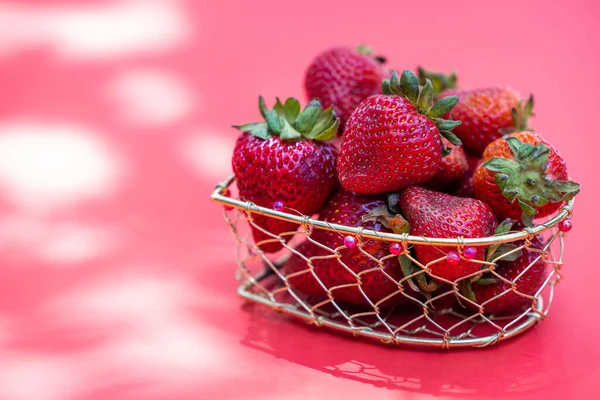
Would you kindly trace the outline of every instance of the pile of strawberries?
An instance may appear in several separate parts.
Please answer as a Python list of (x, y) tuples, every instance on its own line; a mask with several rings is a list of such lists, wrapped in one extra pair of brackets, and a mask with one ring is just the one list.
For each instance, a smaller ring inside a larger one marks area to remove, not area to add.
[[(526, 124), (533, 107), (533, 96), (524, 101), (512, 88), (456, 89), (456, 77), (432, 73), (419, 68), (417, 75), (407, 69), (399, 75), (386, 67), (384, 58), (373, 56), (368, 48), (335, 47), (316, 56), (306, 72), (305, 86), (310, 102), (302, 109), (296, 98), (278, 101), (269, 109), (262, 98), (258, 100), (263, 121), (236, 126), (242, 132), (235, 147), (232, 163), (240, 198), (275, 210), (311, 216), (317, 214), (321, 220), (352, 227), (438, 238), (483, 238), (530, 226), (553, 213), (579, 192), (579, 185), (569, 179), (566, 163), (553, 146)], [(304, 257), (295, 255), (284, 265), (290, 287), (311, 296), (327, 298), (327, 290), (340, 302), (361, 306), (372, 302), (380, 307), (400, 305), (407, 297), (395, 295), (401, 290), (410, 296), (432, 296), (456, 284), (473, 303), (484, 304), (485, 312), (499, 313), (513, 311), (531, 301), (513, 292), (489, 301), (512, 287), (522, 294), (535, 295), (546, 277), (546, 263), (533, 248), (544, 249), (544, 238), (535, 236), (525, 248), (516, 250), (523, 242), (486, 247), (446, 248), (418, 244), (406, 251), (400, 243), (345, 236), (337, 232), (315, 229), (309, 238), (295, 247)], [(282, 244), (270, 235), (296, 231), (298, 224), (254, 213), (253, 237), (259, 249), (267, 254), (281, 250)], [(491, 261), (504, 254), (494, 269), (496, 273), (517, 284), (513, 285), (484, 270), (483, 260)], [(420, 268), (410, 258), (427, 267), (427, 274), (413, 274)], [(558, 228), (568, 232), (572, 223), (565, 219)], [(396, 283), (411, 274), (405, 288)]]

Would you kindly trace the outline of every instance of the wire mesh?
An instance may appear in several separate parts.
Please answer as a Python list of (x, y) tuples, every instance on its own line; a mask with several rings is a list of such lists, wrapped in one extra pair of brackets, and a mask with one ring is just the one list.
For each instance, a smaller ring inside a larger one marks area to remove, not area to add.
[[(556, 216), (535, 227), (492, 237), (472, 239), (454, 238), (429, 238), (372, 231), (332, 224), (298, 214), (292, 210), (276, 211), (238, 200), (229, 194), (234, 180), (234, 176), (217, 186), (212, 199), (225, 205), (224, 218), (236, 240), (237, 279), (241, 282), (237, 293), (245, 299), (268, 306), (277, 311), (299, 318), (317, 326), (330, 328), (389, 343), (439, 347), (483, 347), (497, 343), (523, 332), (545, 318), (550, 309), (556, 284), (560, 281), (564, 244), (558, 223), (570, 215), (573, 201), (563, 207)], [(488, 246), (511, 242), (513, 249), (494, 258), (467, 260), (482, 265), (478, 272), (450, 281), (434, 274), (431, 267), (446, 260), (449, 250), (457, 250), (462, 259), (466, 261), (463, 252), (466, 246)], [(402, 254), (412, 262), (413, 273), (392, 275), (388, 266), (399, 258), (389, 252), (372, 254), (373, 243), (385, 244), (385, 249), (394, 241), (402, 244)], [(343, 245), (333, 248), (315, 239), (317, 230), (333, 231), (342, 236), (350, 234), (357, 238), (357, 248), (352, 250)], [(269, 232), (255, 222), (256, 214), (296, 222), (298, 230), (285, 232)], [(421, 264), (412, 251), (415, 245), (436, 247), (441, 257), (426, 264)], [(474, 281), (482, 276), (491, 282), (487, 288), (478, 286), (478, 296), (471, 296), (463, 290), (465, 280)], [(369, 295), (371, 282), (388, 283), (386, 294), (374, 298)], [(323, 266), (332, 266), (346, 278), (336, 283), (323, 274)], [(438, 288), (427, 296), (421, 295), (415, 282), (433, 282)], [(260, 247), (270, 243), (281, 243), (282, 250), (267, 255)], [(358, 270), (348, 262), (358, 258), (368, 261), (369, 268)], [(266, 239), (254, 243), (250, 227), (261, 231)], [(515, 261), (507, 261), (514, 252), (522, 255)], [(305, 290), (306, 282), (310, 282), (313, 291)], [(509, 313), (501, 307), (512, 303)]]

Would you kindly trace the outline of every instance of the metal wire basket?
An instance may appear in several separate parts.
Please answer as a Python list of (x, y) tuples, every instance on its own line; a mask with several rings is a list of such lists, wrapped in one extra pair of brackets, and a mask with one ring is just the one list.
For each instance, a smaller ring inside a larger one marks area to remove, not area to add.
[[(233, 175), (217, 186), (211, 197), (213, 201), (224, 204), (224, 218), (236, 240), (237, 279), (241, 282), (237, 292), (244, 299), (270, 307), (276, 311), (296, 317), (316, 326), (329, 328), (388, 343), (447, 348), (454, 347), (485, 347), (515, 336), (525, 331), (547, 316), (553, 299), (555, 286), (560, 280), (564, 245), (563, 234), (558, 228), (559, 223), (570, 216), (574, 200), (569, 201), (555, 216), (534, 227), (501, 235), (481, 238), (431, 238), (382, 232), (333, 224), (306, 216), (258, 206), (251, 202), (237, 200), (233, 194), (235, 177)], [(448, 249), (458, 249), (460, 255), (466, 246), (487, 247), (503, 243), (517, 244), (514, 251), (525, 250), (535, 253), (535, 257), (522, 273), (511, 280), (497, 273), (496, 268), (507, 253), (492, 260), (472, 260), (482, 264), (482, 270), (505, 282), (507, 289), (480, 305), (461, 294), (460, 280), (450, 282), (432, 274), (430, 266), (445, 259)], [(383, 274), (384, 261), (397, 256), (390, 254), (377, 259), (362, 248), (364, 240), (401, 244), (404, 252), (418, 268), (413, 274), (397, 279), (385, 274), (398, 287), (386, 297), (376, 302), (372, 301), (361, 288), (361, 277), (373, 270), (355, 273), (340, 260), (345, 247), (329, 248), (311, 238), (316, 228), (355, 236), (362, 256), (372, 259)], [(315, 274), (311, 256), (306, 257), (296, 246), (303, 240), (308, 240), (325, 249), (328, 254), (324, 258), (334, 258), (356, 278), (356, 282), (328, 287)], [(486, 305), (506, 295), (519, 296), (527, 300), (527, 305), (514, 315), (496, 315), (486, 312)], [(541, 261), (547, 268), (545, 278), (534, 294), (520, 293), (516, 281), (528, 270)], [(327, 295), (318, 297), (304, 295), (291, 284), (291, 278), (300, 274), (312, 274)], [(429, 297), (421, 296), (407, 289), (407, 281), (422, 275), (443, 283), (442, 288)], [(298, 223), (299, 230), (287, 232), (269, 232), (258, 226), (252, 218), (257, 215)], [(424, 265), (409, 254), (413, 245), (435, 246), (440, 252), (440, 258)], [(354, 286), (366, 298), (362, 307), (345, 304), (335, 297), (338, 289)], [(284, 267), (291, 257), (303, 257), (306, 261), (306, 269), (290, 272)], [(284, 248), (276, 254), (266, 254), (258, 248), (261, 244), (280, 242)], [(261, 230), (270, 238), (259, 243), (253, 241), (249, 226), (253, 226)], [(382, 303), (397, 295), (403, 299), (400, 306), (386, 307)], [(534, 238), (543, 236), (543, 246), (536, 246)]]

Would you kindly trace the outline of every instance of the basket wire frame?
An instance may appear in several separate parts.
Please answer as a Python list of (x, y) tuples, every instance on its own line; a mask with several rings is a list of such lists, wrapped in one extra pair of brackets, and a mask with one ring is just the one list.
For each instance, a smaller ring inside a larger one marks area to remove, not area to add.
[[(389, 343), (446, 348), (455, 347), (485, 347), (515, 336), (525, 331), (547, 316), (553, 299), (555, 286), (561, 279), (560, 270), (563, 264), (564, 237), (558, 228), (559, 222), (570, 216), (573, 205), (573, 199), (552, 218), (534, 227), (501, 235), (482, 238), (430, 238), (405, 234), (401, 235), (333, 224), (308, 217), (294, 211), (284, 212), (258, 206), (254, 203), (235, 199), (228, 194), (234, 179), (233, 175), (217, 186), (211, 197), (215, 201), (229, 207), (230, 211), (224, 210), (224, 218), (236, 240), (237, 279), (241, 282), (237, 292), (244, 299), (270, 307), (276, 311), (293, 316), (316, 326), (329, 328)], [(342, 262), (341, 253), (346, 247), (330, 248), (314, 240), (311, 235), (315, 229), (326, 229), (344, 235), (355, 235), (361, 255), (375, 261), (377, 270), (398, 286), (397, 291), (374, 303), (361, 288), (361, 276), (373, 270), (355, 272)], [(448, 246), (456, 248), (461, 255), (465, 246), (485, 246), (515, 242), (519, 244), (514, 250), (490, 261), (471, 260), (482, 265), (482, 270), (456, 281), (448, 281), (431, 273), (431, 265), (445, 260)], [(391, 254), (376, 259), (361, 247), (364, 239), (401, 243), (405, 254), (417, 268), (413, 274), (397, 280), (385, 272), (383, 262), (395, 256)], [(509, 286), (505, 291), (481, 304), (474, 303), (460, 292), (461, 280), (475, 276), (487, 271)], [(329, 258), (336, 259), (357, 281), (349, 284), (327, 287), (315, 273), (312, 261)], [(523, 249), (535, 253), (535, 259), (512, 281), (496, 272), (497, 263), (510, 254)], [(529, 299), (531, 306), (514, 315), (496, 315), (485, 313), (485, 305), (510, 293)], [(549, 272), (537, 292), (531, 295), (519, 292), (515, 282), (539, 261), (546, 263)], [(407, 280), (424, 273), (432, 279), (446, 284), (447, 290), (434, 294), (432, 298), (417, 297), (406, 290)], [(326, 298), (316, 298), (304, 295), (291, 285), (289, 279), (300, 274), (310, 274), (327, 294)], [(269, 232), (255, 223), (252, 216), (257, 214), (293, 222), (299, 225), (299, 230), (277, 233)], [(341, 303), (335, 299), (335, 291), (353, 285), (361, 292), (368, 307), (356, 308)], [(410, 247), (415, 244), (434, 246), (440, 253), (440, 258), (424, 265), (410, 255)], [(307, 257), (294, 247), (303, 240), (307, 240), (326, 251), (328, 255)], [(291, 256), (302, 257), (307, 266), (305, 270), (286, 273), (283, 267)], [(399, 310), (380, 306), (393, 296), (403, 296), (411, 306), (407, 313), (406, 306), (398, 306)], [(274, 256), (265, 254), (258, 246), (276, 242), (281, 243), (283, 249)], [(446, 308), (435, 307), (435, 303), (448, 296), (455, 297), (462, 307), (450, 305)], [(254, 244), (249, 226), (261, 231), (270, 238)], [(545, 246), (535, 249), (531, 241), (535, 235), (543, 235)]]

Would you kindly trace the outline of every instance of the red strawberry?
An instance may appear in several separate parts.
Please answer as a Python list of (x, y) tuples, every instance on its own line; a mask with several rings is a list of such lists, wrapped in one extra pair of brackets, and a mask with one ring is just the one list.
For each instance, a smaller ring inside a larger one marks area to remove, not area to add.
[(533, 218), (541, 218), (551, 214), (579, 192), (579, 184), (569, 181), (566, 164), (555, 148), (536, 133), (529, 131), (512, 133), (493, 142), (485, 150), (482, 164), (475, 171), (473, 181), (477, 198), (488, 204), (499, 218), (522, 219), (526, 225), (531, 226)]
[(449, 131), (460, 123), (441, 119), (456, 103), (457, 97), (446, 97), (433, 105), (433, 89), (430, 81), (421, 90), (415, 75), (406, 69), (400, 79), (394, 71), (390, 81), (384, 81), (383, 85), (384, 94), (371, 96), (360, 104), (348, 121), (342, 141), (338, 167), (338, 173), (341, 183), (346, 189), (357, 193), (368, 194), (383, 193), (400, 189), (407, 186), (428, 181), (440, 170), (443, 148), (440, 133), (455, 145), (460, 145), (460, 141)]
[[(459, 101), (449, 114), (450, 119), (461, 121), (463, 123), (453, 131), (461, 140), (466, 151), (474, 155), (481, 155), (487, 145), (501, 136), (506, 129), (524, 129), (525, 120), (531, 112), (532, 103), (528, 104), (529, 108), (522, 109), (520, 102), (520, 94), (511, 88), (486, 88), (466, 91), (460, 90), (452, 90), (442, 93), (440, 97), (453, 96), (459, 96)], [(521, 111), (518, 117), (513, 115), (513, 109)]]
[(333, 107), (341, 122), (340, 135), (343, 131), (344, 124), (360, 102), (372, 95), (380, 92), (381, 83), (388, 75), (388, 70), (382, 64), (386, 61), (380, 57), (373, 57), (368, 47), (360, 46), (356, 49), (349, 47), (335, 47), (319, 54), (313, 61), (307, 70), (304, 83), (308, 98), (319, 98), (325, 107)]
[(450, 194), (461, 197), (475, 197), (475, 192), (473, 182), (473, 176), (476, 169), (481, 162), (482, 162), (480, 157), (477, 157), (466, 154), (467, 161), (468, 167), (467, 171), (454, 186)]
[[(547, 267), (539, 252), (523, 248), (521, 257), (514, 261), (499, 261), (495, 271), (499, 275), (511, 282), (516, 282), (515, 289), (522, 294), (532, 296), (540, 289), (547, 275)], [(525, 306), (531, 306), (532, 300), (511, 291), (512, 284), (502, 280), (487, 272), (482, 278), (471, 285), (474, 296), (474, 301), (480, 305), (507, 291), (502, 296), (483, 305), (486, 313), (503, 313), (516, 311)], [(544, 249), (544, 244), (540, 238), (536, 237), (532, 241), (531, 249)], [(521, 246), (524, 242), (517, 242), (516, 245)]]
[[(456, 197), (417, 186), (413, 186), (404, 190), (401, 195), (400, 204), (403, 214), (411, 225), (411, 234), (421, 236), (441, 238), (455, 238), (461, 236), (465, 238), (485, 237), (493, 234), (497, 224), (495, 217), (489, 207), (480, 201), (473, 199)], [(454, 256), (431, 265), (430, 269), (433, 274), (451, 282), (476, 272), (480, 269), (480, 264), (456, 257), (458, 253), (450, 247), (444, 247), (443, 250), (431, 245), (414, 245), (417, 260), (424, 265), (443, 257), (447, 253), (452, 253)], [(481, 260), (485, 259), (483, 247), (476, 247), (471, 259)]]
[(443, 137), (443, 144), (449, 152), (448, 154), (442, 157), (440, 168), (437, 174), (425, 185), (430, 188), (440, 190), (447, 187), (452, 183), (462, 178), (467, 172), (469, 167), (466, 154), (461, 146), (454, 146)]
[[(356, 274), (363, 272), (360, 276), (362, 290), (374, 304), (395, 292), (399, 289), (382, 271), (398, 281), (402, 275), (397, 257), (390, 257), (382, 261), (383, 268), (375, 261), (364, 254), (366, 252), (376, 259), (380, 259), (391, 254), (389, 245), (382, 241), (369, 239), (363, 241), (361, 250), (352, 236), (346, 237), (336, 232), (319, 229), (315, 229), (311, 236), (311, 239), (331, 249), (331, 252), (308, 241), (301, 243), (298, 249), (306, 258), (319, 257), (312, 260), (315, 274), (328, 289), (340, 285), (353, 284), (357, 282)], [(321, 212), (320, 219), (333, 223), (353, 227), (361, 227), (386, 232), (392, 232), (380, 222), (368, 220), (363, 221), (364, 217), (375, 214), (382, 208), (387, 210), (385, 196), (361, 196), (345, 191), (340, 191), (331, 198)], [(308, 295), (326, 297), (326, 293), (311, 273), (309, 272), (288, 277), (290, 285)], [(340, 301), (357, 305), (368, 305), (367, 301), (356, 286), (349, 286), (332, 290), (334, 299)], [(310, 269), (304, 259), (296, 255), (286, 263), (285, 271), (289, 274)], [(394, 305), (406, 298), (401, 294), (397, 294), (391, 299), (385, 301), (385, 305)], [(336, 259), (333, 252), (337, 247), (342, 259)]]
[[(277, 200), (279, 206), (284, 206), (306, 215), (312, 215), (318, 211), (337, 186), (335, 167), (337, 154), (337, 150), (333, 144), (326, 141), (335, 138), (339, 122), (334, 116), (331, 107), (323, 112), (319, 100), (312, 100), (301, 113), (298, 101), (290, 97), (283, 106), (278, 99), (275, 108), (267, 110), (261, 97), (258, 102), (261, 113), (267, 122), (251, 123), (236, 127), (244, 133), (239, 137), (235, 147), (232, 162), (240, 197), (263, 207), (272, 207)], [(295, 231), (299, 225), (253, 213), (253, 220), (260, 227), (274, 234)], [(274, 239), (253, 225), (252, 229), (255, 242)], [(258, 244), (264, 252), (276, 252), (283, 246), (278, 242)]]

